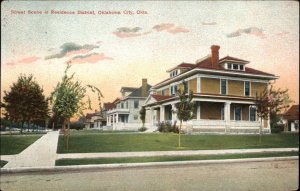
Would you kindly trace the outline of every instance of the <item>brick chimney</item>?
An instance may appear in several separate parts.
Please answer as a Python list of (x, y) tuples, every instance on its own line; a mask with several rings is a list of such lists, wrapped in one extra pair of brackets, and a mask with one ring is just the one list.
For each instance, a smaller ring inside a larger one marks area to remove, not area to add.
[(211, 60), (212, 66), (213, 68), (217, 68), (219, 63), (219, 52), (220, 46), (216, 45), (212, 45), (211, 48)]
[(147, 79), (142, 79), (142, 95), (140, 96), (145, 97), (147, 97), (148, 93), (147, 86)]

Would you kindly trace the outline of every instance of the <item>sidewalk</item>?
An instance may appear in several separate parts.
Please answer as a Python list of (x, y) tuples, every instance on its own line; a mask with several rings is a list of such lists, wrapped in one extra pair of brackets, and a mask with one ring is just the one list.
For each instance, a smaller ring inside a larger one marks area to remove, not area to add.
[(95, 153), (78, 153), (62, 154), (58, 154), (57, 159), (63, 159), (69, 158), (67, 159), (78, 158), (110, 158), (131, 157), (142, 157), (163, 156), (183, 156), (204, 155), (213, 155), (234, 154), (259, 153), (278, 152), (282, 152), (299, 151), (299, 149), (297, 148), (266, 148), (264, 149), (238, 149), (216, 150), (195, 150), (173, 151), (158, 151), (136, 152), (117, 152)]
[(57, 131), (52, 131), (44, 135), (31, 145), (19, 154), (13, 155), (11, 155), (1, 156), (1, 160), (6, 160), (9, 162), (3, 167), (6, 168), (30, 167), (51, 166), (55, 166), (55, 161), (57, 157), (56, 151), (57, 149), (58, 138), (59, 132)]

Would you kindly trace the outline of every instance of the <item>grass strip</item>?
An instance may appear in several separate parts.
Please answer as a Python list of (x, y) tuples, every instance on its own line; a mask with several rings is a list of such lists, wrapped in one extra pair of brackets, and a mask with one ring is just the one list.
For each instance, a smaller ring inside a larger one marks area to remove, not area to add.
[[(173, 133), (154, 133), (150, 134), (146, 133), (112, 133), (108, 134), (100, 133), (87, 134), (84, 132), (72, 133), (70, 137), (69, 146), (68, 150), (64, 148), (64, 140), (62, 135), (59, 138), (57, 153), (84, 153), (107, 152), (121, 152), (144, 151), (169, 151), (176, 150), (178, 139), (178, 135)], [(181, 135), (181, 144), (184, 148), (180, 150), (206, 150), (226, 149), (275, 148), (280, 148), (299, 147), (299, 138), (298, 140), (299, 133), (292, 133), (286, 134), (280, 134), (262, 135), (261, 144), (259, 141), (259, 135)]]
[(112, 158), (100, 158), (78, 159), (62, 159), (56, 160), (55, 166), (78, 165), (99, 164), (103, 164), (126, 163), (139, 163), (156, 162), (179, 161), (202, 160), (213, 160), (230, 159), (253, 158), (271, 157), (290, 156), (298, 156), (300, 152), (296, 151), (292, 151), (294, 152), (280, 152), (262, 153), (240, 154), (236, 154), (214, 155), (206, 155), (184, 156), (170, 156), (148, 157), (134, 157)]
[(37, 135), (32, 135), (2, 135), (0, 136), (1, 146), (1, 155), (8, 155), (17, 154), (24, 150), (26, 148), (33, 143), (42, 136), (41, 134)]
[(0, 164), (1, 168), (9, 162), (2, 160), (1, 161), (0, 159)]

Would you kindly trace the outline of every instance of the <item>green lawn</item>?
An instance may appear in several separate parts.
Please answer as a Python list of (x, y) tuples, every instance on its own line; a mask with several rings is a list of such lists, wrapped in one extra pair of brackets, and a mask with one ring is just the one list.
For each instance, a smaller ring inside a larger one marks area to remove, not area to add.
[[(151, 134), (137, 133), (118, 133), (116, 134), (112, 133), (108, 134), (100, 133), (87, 133), (82, 132), (80, 133), (71, 133), (70, 139), (69, 150), (64, 149), (63, 142), (63, 136), (59, 136), (58, 149), (58, 153), (81, 153), (104, 152), (119, 152), (142, 151), (161, 151), (176, 150), (177, 145), (178, 135), (170, 133), (171, 134), (155, 133)], [(279, 134), (263, 135), (262, 138), (261, 144), (259, 144), (259, 135), (181, 135), (183, 150), (197, 150), (220, 149), (232, 149), (255, 148), (273, 148), (296, 147), (299, 145), (298, 138), (299, 133), (292, 133), (288, 134)]]
[(174, 156), (152, 157), (145, 157), (113, 158), (107, 158), (85, 159), (62, 159), (56, 160), (55, 166), (75, 165), (79, 165), (98, 164), (103, 164), (124, 163), (135, 163), (156, 162), (177, 161), (201, 160), (233, 159), (246, 158), (255, 158), (270, 157), (291, 156), (298, 156), (300, 152), (277, 152), (273, 153), (262, 153), (240, 154), (236, 154), (214, 155), (207, 155), (185, 156)]
[(2, 135), (0, 136), (1, 142), (1, 155), (5, 155), (18, 154), (42, 136), (41, 134), (36, 134), (38, 135)]

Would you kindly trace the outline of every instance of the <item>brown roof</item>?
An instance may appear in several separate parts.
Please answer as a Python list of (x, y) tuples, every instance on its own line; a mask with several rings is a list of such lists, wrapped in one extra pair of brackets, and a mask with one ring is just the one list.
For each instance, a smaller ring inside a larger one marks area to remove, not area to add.
[(175, 96), (170, 96), (156, 95), (152, 95), (152, 98), (153, 96), (156, 100), (157, 101), (162, 101), (173, 97)]
[[(183, 74), (196, 68), (202, 69), (206, 69), (224, 71), (230, 71), (240, 73), (244, 73), (260, 75), (274, 76), (276, 75), (272, 74), (258, 70), (252, 68), (246, 67), (245, 66), (245, 71), (233, 70), (229, 70), (225, 69), (220, 65), (213, 66), (211, 62), (211, 57), (207, 57), (207, 58), (196, 64), (183, 63), (181, 63), (191, 67), (190, 68), (190, 69), (178, 75), (179, 76)], [(247, 61), (229, 56), (227, 56), (219, 60), (225, 60), (225, 58), (230, 59), (232, 59), (238, 61), (249, 62)], [(156, 86), (172, 78), (168, 78), (160, 82), (153, 86)]]
[(290, 120), (299, 120), (299, 105), (295, 105), (291, 106), (287, 112), (283, 115), (285, 119)]
[(249, 63), (249, 61), (244, 60), (237, 58), (229, 56), (227, 56), (223, 58), (218, 61), (221, 62), (227, 60), (239, 62), (244, 62)]
[(94, 115), (95, 117), (95, 113), (87, 113), (86, 115), (86, 119), (91, 119)]

